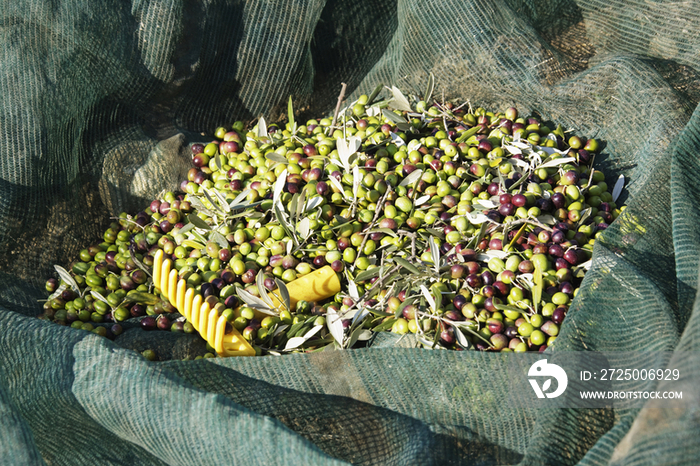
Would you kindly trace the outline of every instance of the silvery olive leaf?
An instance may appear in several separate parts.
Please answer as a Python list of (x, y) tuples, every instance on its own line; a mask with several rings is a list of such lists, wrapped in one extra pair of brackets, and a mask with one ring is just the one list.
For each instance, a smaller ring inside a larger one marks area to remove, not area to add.
[(354, 166), (356, 167), (353, 167), (353, 187), (352, 189), (353, 195), (356, 199), (357, 197), (358, 191), (362, 181), (362, 177), (359, 171), (359, 170), (358, 166)]
[(437, 309), (435, 300), (428, 289), (423, 285), (419, 285), (422, 293), (429, 305), (431, 310), (435, 311)]
[(342, 320), (338, 314), (333, 309), (329, 309), (326, 314), (326, 323), (329, 330), (335, 340), (340, 346), (341, 348), (343, 347), (344, 331)]
[(356, 284), (354, 280), (346, 269), (345, 272), (346, 278), (348, 282), (348, 293), (350, 296), (354, 301), (359, 301), (360, 297)]
[(260, 297), (271, 310), (274, 306), (274, 305), (271, 299), (268, 294), (268, 291), (264, 285), (265, 277), (262, 269), (261, 268), (256, 276), (256, 286), (258, 290)]
[(275, 282), (283, 303), (288, 311), (291, 307), (290, 295), (288, 289), (283, 281), (276, 277), (275, 278)]
[(462, 332), (457, 326), (453, 326), (454, 332), (457, 342), (461, 347), (465, 349), (469, 349), (471, 346), (470, 342)]
[(226, 249), (229, 247), (229, 243), (223, 235), (217, 231), (212, 231), (210, 234), (210, 239), (217, 243), (218, 246), (222, 249)]
[(196, 226), (192, 223), (188, 223), (174, 233), (179, 234), (183, 234), (183, 235), (193, 229)]
[(71, 287), (75, 292), (80, 293), (79, 287), (77, 283), (66, 269), (58, 265), (54, 265), (55, 270), (56, 270), (60, 277), (65, 283), (67, 285)]
[(409, 153), (414, 150), (418, 150), (420, 148), (421, 144), (420, 140), (416, 139), (412, 139), (407, 145), (407, 149)]
[(378, 116), (381, 112), (381, 109), (377, 106), (372, 106), (366, 109), (367, 116), (369, 117), (374, 117)]
[(430, 72), (428, 77), (428, 81), (426, 86), (426, 90), (424, 96), (424, 102), (429, 103), (433, 93), (435, 85), (435, 80), (434, 76), (432, 72)]
[(391, 141), (398, 147), (405, 145), (405, 141), (397, 134), (393, 132), (390, 133)]
[(618, 198), (622, 191), (623, 187), (625, 183), (625, 179), (624, 175), (619, 175), (618, 179), (616, 182), (612, 192), (612, 198), (613, 202), (616, 202)]
[(323, 203), (324, 199), (324, 198), (320, 196), (316, 196), (311, 198), (306, 202), (306, 205), (304, 211), (307, 211), (312, 210), (319, 206)]
[(47, 298), (47, 302), (61, 295), (63, 291), (67, 288), (65, 284), (61, 283), (57, 289)]
[(477, 224), (482, 224), (488, 222), (492, 221), (491, 220), (487, 215), (481, 213), (473, 212), (465, 212), (465, 216), (469, 222), (476, 225)]
[(112, 307), (108, 300), (105, 297), (93, 290), (91, 290), (90, 293), (94, 298), (103, 302), (109, 305), (111, 309), (111, 307)]
[(299, 222), (298, 226), (301, 237), (305, 240), (309, 237), (310, 233), (310, 221), (309, 217), (305, 217)]
[(402, 180), (399, 184), (399, 186), (407, 186), (411, 185), (420, 179), (424, 171), (420, 169), (416, 169)]
[(338, 192), (340, 192), (343, 197), (347, 200), (349, 200), (345, 192), (342, 184), (335, 177), (331, 176), (328, 179), (333, 186), (335, 187)]
[(295, 349), (306, 342), (306, 338), (302, 337), (293, 337), (288, 340), (286, 344), (284, 349), (287, 350)]
[(473, 204), (476, 204), (484, 209), (492, 209), (496, 208), (500, 205), (499, 204), (489, 199), (490, 200), (482, 199), (477, 199), (473, 201)]
[(266, 137), (270, 136), (268, 135), (267, 126), (264, 117), (261, 116), (259, 120), (258, 119), (257, 132), (257, 136), (260, 137)]
[(480, 253), (476, 256), (479, 261), (487, 262), (491, 259), (495, 257), (501, 259), (508, 257), (508, 253), (501, 250), (489, 250), (486, 252)]
[(555, 167), (572, 162), (574, 162), (576, 159), (572, 157), (563, 157), (551, 160), (550, 160), (538, 166), (538, 168), (546, 168)]
[(406, 111), (413, 111), (408, 101), (401, 91), (395, 86), (392, 86), (391, 91), (393, 96), (393, 100), (390, 105), (397, 110)]
[(547, 214), (545, 214), (537, 217), (537, 218), (541, 223), (549, 225), (554, 225), (558, 222), (556, 218), (551, 215)]
[(238, 295), (244, 303), (246, 303), (249, 307), (254, 308), (266, 314), (276, 316), (280, 313), (272, 309), (260, 298), (253, 295), (240, 287), (236, 289)]
[(266, 154), (265, 153), (265, 158), (274, 162), (286, 164), (288, 164), (288, 160), (283, 156), (275, 152), (270, 152)]
[(203, 192), (207, 200), (213, 207), (214, 208), (220, 212), (224, 212), (223, 208), (215, 201), (213, 196), (209, 193), (207, 189), (204, 189)]
[(429, 195), (425, 195), (416, 199), (414, 205), (417, 206), (423, 205), (425, 203), (431, 199), (431, 196)]
[(231, 208), (235, 207), (239, 205), (246, 199), (247, 195), (251, 192), (251, 188), (245, 188), (242, 192), (233, 199), (229, 205)]
[(284, 187), (286, 183), (288, 172), (286, 168), (284, 169), (275, 182), (273, 194), (273, 204), (277, 204), (283, 191)]
[[(192, 213), (187, 216), (188, 221), (196, 227), (205, 230), (210, 230), (211, 226), (208, 224), (196, 214)], [(195, 233), (194, 230), (193, 233)]]

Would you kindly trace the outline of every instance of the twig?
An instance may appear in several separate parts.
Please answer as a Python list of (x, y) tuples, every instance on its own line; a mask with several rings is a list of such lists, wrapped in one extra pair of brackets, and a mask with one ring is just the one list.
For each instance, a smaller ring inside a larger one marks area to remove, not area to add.
[(337, 121), (337, 117), (340, 109), (341, 104), (345, 97), (345, 92), (347, 87), (346, 83), (341, 83), (342, 85), (341, 89), (335, 109), (333, 119), (331, 125), (331, 127), (335, 127)]

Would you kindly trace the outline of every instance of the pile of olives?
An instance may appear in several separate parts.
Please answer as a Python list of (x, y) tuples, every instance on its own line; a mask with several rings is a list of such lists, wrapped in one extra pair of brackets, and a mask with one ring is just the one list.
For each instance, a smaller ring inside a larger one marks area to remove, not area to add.
[[(600, 142), (565, 133), (533, 116), (522, 118), (514, 107), (495, 113), (479, 108), (407, 98), (393, 88), (394, 98), (380, 101), (365, 95), (331, 118), (295, 123), (291, 103), (287, 124), (267, 124), (263, 118), (247, 130), (242, 122), (216, 129), (212, 142), (191, 144), (192, 167), (176, 191), (165, 192), (135, 216), (122, 213), (105, 232), (101, 242), (83, 250), (68, 271), (57, 266), (59, 277), (47, 280), (43, 319), (112, 337), (122, 331), (119, 322), (137, 320), (143, 328), (192, 333), (196, 331), (153, 286), (151, 276), (155, 252), (161, 249), (190, 287), (194, 288), (262, 354), (354, 347), (380, 331), (414, 335), (416, 344), (427, 348), (470, 349), (493, 351), (542, 351), (554, 342), (590, 261), (594, 239), (621, 213), (600, 171), (592, 168)], [(341, 277), (342, 290), (326, 300), (273, 307), (266, 294), (327, 264)]]

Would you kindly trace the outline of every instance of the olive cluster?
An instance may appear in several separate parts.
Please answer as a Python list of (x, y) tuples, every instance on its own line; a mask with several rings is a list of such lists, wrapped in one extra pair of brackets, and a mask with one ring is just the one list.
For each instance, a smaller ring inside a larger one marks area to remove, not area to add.
[[(193, 166), (177, 192), (165, 192), (134, 217), (124, 213), (105, 231), (103, 242), (83, 250), (71, 269), (48, 281), (44, 318), (89, 330), (93, 323), (118, 322), (139, 317), (144, 327), (194, 333), (194, 328), (182, 318), (169, 319), (177, 310), (153, 288), (150, 272), (156, 251), (161, 249), (187, 284), (203, 296), (227, 321), (263, 352), (313, 350), (329, 345), (351, 347), (379, 331), (413, 333), (422, 346), (503, 351), (541, 351), (554, 341), (589, 263), (594, 240), (620, 213), (601, 172), (592, 168), (599, 141), (566, 134), (560, 126), (552, 129), (535, 117), (522, 118), (514, 107), (498, 113), (445, 103), (408, 102), (401, 94), (403, 110), (388, 110), (389, 101), (376, 102), (364, 95), (334, 119), (326, 118), (297, 125), (290, 110), (288, 123), (266, 125), (263, 118), (247, 132), (241, 122), (215, 129), (215, 141), (191, 144)], [(265, 295), (327, 264), (341, 276), (342, 292), (323, 301), (273, 307)], [(93, 330), (109, 336), (109, 327)]]

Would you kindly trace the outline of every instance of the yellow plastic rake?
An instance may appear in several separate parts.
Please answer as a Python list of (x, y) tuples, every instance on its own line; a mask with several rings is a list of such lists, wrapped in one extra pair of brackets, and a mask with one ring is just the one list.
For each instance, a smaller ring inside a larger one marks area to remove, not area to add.
[[(198, 332), (216, 351), (219, 356), (254, 356), (256, 351), (237, 329), (231, 326), (226, 334), (226, 318), (210, 306), (192, 287), (188, 288), (185, 280), (180, 278), (170, 259), (165, 259), (163, 251), (159, 250), (155, 255), (153, 269), (153, 280), (155, 288), (190, 322)], [(307, 274), (287, 284), (291, 307), (295, 308), (298, 301), (303, 300), (314, 302), (329, 298), (340, 291), (340, 282), (336, 273), (328, 265)], [(275, 306), (279, 306), (283, 301), (276, 291), (268, 294)], [(261, 318), (265, 315), (256, 310), (256, 317)]]

